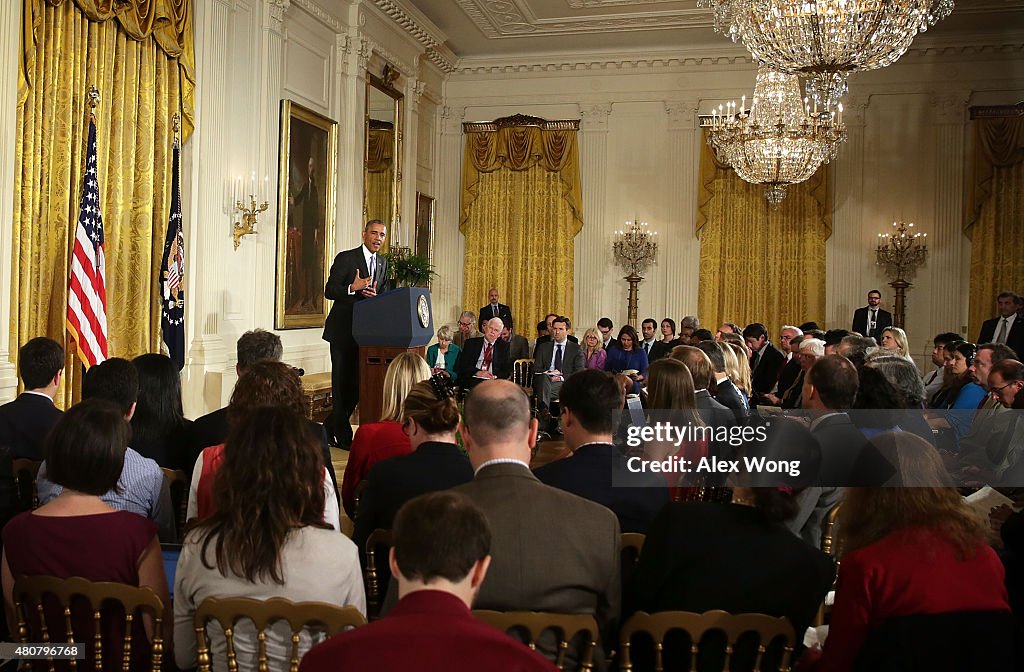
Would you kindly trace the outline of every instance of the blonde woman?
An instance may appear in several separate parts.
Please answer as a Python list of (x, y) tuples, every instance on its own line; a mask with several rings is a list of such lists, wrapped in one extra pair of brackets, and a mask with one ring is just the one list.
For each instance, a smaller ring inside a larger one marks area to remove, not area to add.
[(581, 344), (584, 354), (585, 368), (603, 370), (606, 362), (607, 354), (603, 346), (602, 336), (596, 327), (592, 327), (586, 330)]
[(354, 438), (342, 482), (342, 503), (349, 517), (355, 519), (355, 494), (358, 486), (373, 465), (382, 460), (411, 453), (412, 449), (408, 436), (402, 430), (402, 412), (404, 401), (410, 390), (415, 384), (430, 378), (431, 371), (425, 360), (417, 353), (405, 352), (395, 358), (388, 367), (384, 382), (382, 417), (378, 422), (360, 424)]
[(732, 352), (734, 369), (730, 371), (728, 354), (726, 357), (727, 369), (727, 373), (739, 390), (745, 402), (749, 406), (749, 399), (752, 388), (752, 377), (746, 350), (738, 344), (723, 340), (722, 342), (725, 352)]
[(444, 325), (435, 332), (439, 343), (429, 346), (427, 350), (427, 362), (435, 372), (444, 371), (451, 377), (455, 378), (455, 364), (461, 350), (459, 346), (453, 343), (453, 335), (450, 327)]
[(910, 360), (909, 345), (906, 333), (902, 328), (896, 327), (886, 327), (881, 334), (881, 349), (891, 354), (896, 354), (904, 357)]

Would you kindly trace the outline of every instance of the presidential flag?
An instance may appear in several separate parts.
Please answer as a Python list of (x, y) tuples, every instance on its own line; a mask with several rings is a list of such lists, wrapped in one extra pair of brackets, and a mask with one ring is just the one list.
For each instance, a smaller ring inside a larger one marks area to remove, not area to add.
[(175, 363), (179, 371), (183, 368), (185, 359), (184, 302), (184, 248), (182, 214), (180, 194), (179, 160), (180, 154), (179, 141), (176, 136), (173, 147), (171, 207), (161, 266), (161, 313), (162, 335), (169, 356)]
[(66, 320), (67, 328), (75, 342), (81, 359), (87, 368), (104, 361), (108, 356), (105, 276), (104, 233), (98, 181), (95, 123), (90, 119), (84, 183), (70, 267)]

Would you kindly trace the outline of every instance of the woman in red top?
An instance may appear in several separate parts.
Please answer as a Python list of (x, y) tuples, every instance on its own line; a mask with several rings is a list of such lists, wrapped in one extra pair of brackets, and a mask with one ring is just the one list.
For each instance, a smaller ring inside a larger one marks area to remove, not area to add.
[(402, 430), (402, 408), (406, 397), (412, 386), (431, 377), (431, 371), (426, 361), (419, 354), (409, 352), (401, 354), (390, 363), (384, 381), (382, 418), (377, 422), (360, 424), (353, 439), (341, 487), (343, 508), (351, 519), (355, 519), (356, 513), (355, 500), (356, 490), (373, 465), (380, 461), (393, 457), (410, 454), (412, 449), (409, 439)]
[[(934, 447), (912, 433), (900, 432), (880, 435), (871, 442), (893, 464), (898, 464), (898, 487), (849, 488), (839, 514), (840, 543), (845, 552), (840, 565), (834, 608), (819, 670), (831, 672), (852, 670), (869, 636), (889, 619), (906, 616), (948, 614), (959, 612), (1009, 612), (1002, 564), (988, 543), (991, 534), (986, 525), (969, 509), (955, 488), (935, 486), (951, 482)], [(935, 642), (920, 642), (923, 648)]]

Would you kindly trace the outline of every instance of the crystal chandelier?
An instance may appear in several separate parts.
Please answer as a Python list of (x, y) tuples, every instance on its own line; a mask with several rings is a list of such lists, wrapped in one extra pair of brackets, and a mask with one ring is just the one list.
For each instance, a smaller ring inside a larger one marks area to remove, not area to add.
[(807, 94), (826, 109), (832, 109), (847, 90), (847, 77), (852, 72), (882, 68), (891, 65), (907, 51), (917, 33), (923, 32), (950, 14), (954, 6), (953, 0), (699, 0), (698, 6), (713, 8), (716, 31), (726, 34), (734, 41), (742, 41), (755, 59), (788, 73), (802, 75), (807, 81)]
[(811, 177), (822, 163), (827, 163), (836, 157), (839, 145), (847, 138), (842, 118), (842, 105), (838, 106), (838, 115), (812, 109), (808, 101), (801, 101), (798, 76), (785, 74), (762, 65), (758, 71), (751, 108), (746, 110), (746, 97), (742, 98), (738, 110), (735, 103), (719, 107), (711, 116), (703, 118), (703, 123), (708, 129), (708, 142), (721, 162), (733, 168), (743, 181), (766, 185), (766, 199), (775, 207), (784, 199), (787, 185), (801, 182)]

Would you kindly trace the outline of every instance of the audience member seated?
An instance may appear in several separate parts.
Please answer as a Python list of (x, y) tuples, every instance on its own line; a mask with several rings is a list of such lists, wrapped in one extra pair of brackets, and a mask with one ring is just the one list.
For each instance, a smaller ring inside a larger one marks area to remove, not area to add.
[(457, 385), (464, 390), (469, 390), (482, 380), (493, 379), (511, 379), (514, 363), (511, 359), (509, 344), (499, 337), (504, 326), (500, 319), (492, 318), (486, 323), (483, 336), (467, 340), (456, 362)]
[(410, 389), (403, 406), (403, 431), (408, 435), (413, 453), (380, 461), (368, 473), (360, 500), (353, 539), (359, 549), (363, 549), (367, 539), (375, 529), (390, 529), (396, 513), (406, 501), (425, 493), (446, 489), (471, 481), (473, 477), (472, 466), (457, 444), (455, 434), (460, 418), (451, 380), (435, 374), (430, 380), (418, 382)]
[[(670, 349), (680, 344), (679, 339), (676, 334), (676, 323), (672, 318), (666, 317), (661, 322), (660, 327), (662, 339), (660, 340)], [(692, 334), (692, 329), (686, 336), (687, 343), (689, 342), (689, 338)]]
[(698, 332), (702, 332), (710, 337), (705, 340), (714, 340), (714, 337), (708, 329), (701, 329), (699, 319), (695, 316), (689, 315), (684, 317), (680, 320), (679, 327), (679, 335), (678, 342), (674, 345), (684, 345), (693, 344), (694, 337), (698, 336)]
[(535, 475), (541, 482), (603, 505), (616, 514), (622, 532), (645, 532), (657, 513), (669, 500), (669, 492), (664, 481), (659, 475), (648, 472), (635, 473), (627, 469), (627, 459), (612, 442), (613, 421), (614, 413), (622, 411), (624, 401), (621, 387), (609, 373), (587, 369), (568, 379), (562, 387), (560, 400), (562, 427), (566, 446), (571, 452), (570, 457), (552, 462), (535, 470)]
[(598, 320), (596, 327), (602, 336), (602, 346), (605, 351), (610, 350), (612, 346), (618, 345), (618, 341), (612, 334), (614, 326), (612, 320), (606, 317), (603, 317)]
[(888, 327), (882, 330), (880, 346), (882, 350), (887, 351), (891, 354), (899, 355), (913, 362), (910, 356), (910, 349), (908, 339), (906, 333), (902, 328), (896, 327)]
[(617, 346), (609, 348), (604, 370), (614, 373), (623, 373), (628, 376), (634, 381), (632, 393), (639, 393), (643, 382), (645, 381), (648, 364), (647, 354), (639, 346), (639, 339), (637, 333), (631, 325), (624, 325), (618, 333)]
[(197, 518), (204, 519), (216, 512), (215, 477), (223, 466), (232, 436), (237, 434), (242, 428), (237, 426), (255, 409), (270, 406), (287, 410), (303, 420), (310, 435), (314, 437), (321, 447), (320, 452), (321, 473), (316, 481), (325, 492), (325, 505), (322, 511), (322, 520), (336, 529), (340, 529), (338, 502), (333, 482), (329, 475), (334, 469), (329, 462), (325, 463), (319, 433), (323, 430), (320, 426), (305, 420), (301, 382), (295, 369), (281, 362), (261, 361), (249, 366), (237, 383), (228, 406), (228, 423), (230, 430), (224, 443), (206, 448), (197, 459), (192, 473), (187, 511), (187, 519)]
[[(235, 368), (237, 376), (241, 378), (246, 371), (256, 363), (265, 361), (280, 362), (283, 355), (283, 345), (278, 335), (261, 329), (256, 329), (245, 333), (239, 338), (236, 344), (237, 363)], [(198, 418), (193, 425), (193, 456), (186, 473), (191, 471), (200, 452), (206, 447), (223, 444), (229, 431), (229, 413), (228, 406)], [(327, 433), (320, 423), (310, 421), (310, 425), (319, 440), (325, 465), (331, 466), (331, 456)], [(339, 498), (338, 484), (333, 468), (329, 468), (328, 472), (335, 491), (335, 499)]]
[(942, 409), (951, 411), (942, 415), (946, 422), (939, 421), (935, 423), (938, 427), (951, 426), (958, 438), (964, 436), (970, 429), (975, 413), (986, 397), (984, 388), (975, 381), (971, 368), (977, 353), (976, 345), (962, 341), (957, 341), (945, 345), (944, 355), (947, 371), (943, 385), (933, 400), (932, 408)]
[[(294, 602), (315, 601), (341, 606), (352, 605), (365, 615), (366, 603), (357, 549), (350, 540), (324, 523), (323, 512), (329, 498), (324, 489), (324, 468), (317, 440), (304, 418), (283, 404), (250, 408), (244, 414), (234, 417), (213, 491), (216, 510), (189, 530), (179, 558), (174, 585), (174, 656), (180, 670), (197, 666), (195, 611), (209, 597), (244, 597), (262, 600), (280, 596)], [(265, 645), (271, 671), (286, 672), (291, 651), (291, 627), (280, 621), (267, 629)], [(243, 619), (235, 626), (234, 647), (240, 670), (255, 670), (258, 644), (252, 622)], [(212, 656), (219, 669), (225, 669), (225, 639), (213, 623), (208, 627)], [(301, 655), (311, 646), (310, 634), (304, 631), (298, 644)], [(267, 362), (257, 365), (245, 375), (252, 376), (260, 366), (285, 366)]]
[(464, 311), (460, 316), (458, 322), (458, 328), (454, 335), (453, 342), (461, 349), (463, 349), (467, 340), (478, 337), (481, 335), (476, 329), (476, 315), (471, 311)]
[(1002, 444), (1001, 438), (1006, 432), (1010, 421), (1018, 415), (1011, 413), (996, 395), (991, 394), (993, 387), (989, 379), (991, 370), (1003, 361), (1020, 359), (1012, 349), (1002, 343), (985, 343), (978, 346), (973, 365), (969, 370), (973, 376), (975, 382), (988, 393), (985, 399), (979, 406), (969, 430), (960, 440), (960, 452), (958, 468), (973, 465), (990, 470), (997, 467), (989, 453), (991, 446)]
[(600, 333), (596, 327), (591, 327), (584, 332), (582, 351), (583, 351), (585, 368), (590, 369), (604, 370), (606, 362), (607, 354), (603, 347)]
[(734, 334), (738, 336), (741, 334), (742, 330), (737, 324), (729, 322), (724, 322), (717, 330), (715, 334), (715, 341), (721, 341), (726, 334)]
[[(170, 542), (177, 540), (175, 514), (161, 468), (157, 463), (129, 447), (125, 451), (122, 471), (116, 486), (102, 495), (103, 501), (115, 508), (144, 516), (157, 523), (160, 540)], [(121, 412), (126, 421), (130, 421), (134, 413), (138, 394), (138, 377), (132, 362), (119, 358), (112, 358), (88, 368), (82, 384), (82, 399), (103, 399), (114, 403)], [(63, 489), (61, 485), (49, 479), (48, 464), (44, 461), (39, 470), (37, 487), (40, 503), (44, 504), (60, 495)]]
[(451, 329), (445, 324), (436, 333), (438, 343), (429, 346), (427, 350), (427, 361), (434, 372), (444, 371), (454, 379), (455, 375), (455, 363), (461, 350), (458, 346), (453, 343)]
[(786, 357), (786, 361), (782, 368), (774, 391), (764, 396), (771, 405), (782, 406), (782, 399), (796, 382), (803, 370), (796, 355), (798, 351), (797, 345), (803, 336), (803, 332), (796, 327), (787, 324), (780, 329), (779, 349)]
[[(676, 426), (688, 426), (701, 427), (706, 425), (697, 408), (693, 379), (687, 367), (677, 358), (661, 359), (650, 366), (647, 393), (647, 424), (669, 422)], [(652, 440), (644, 443), (643, 454), (646, 461), (660, 461), (670, 457), (684, 458), (694, 465), (710, 454), (710, 443), (706, 437), (657, 442)], [(679, 489), (679, 485), (718, 485), (715, 478), (709, 483), (702, 478), (681, 480), (679, 473), (663, 472), (661, 476), (670, 488), (671, 497), (678, 498), (689, 492)]]
[(785, 356), (770, 341), (767, 329), (762, 323), (751, 323), (742, 332), (743, 339), (751, 352), (750, 363), (752, 382), (756, 403), (768, 403), (764, 395), (769, 394), (775, 387), (782, 369), (785, 363)]
[[(1018, 412), (1001, 414), (990, 421), (1004, 429), (999, 432), (994, 432), (983, 454), (965, 456), (959, 470), (952, 475), (959, 481), (986, 484), (1002, 484), (1009, 487), (1024, 485), (1021, 475), (1024, 470), (1024, 425)], [(1014, 359), (1004, 359), (990, 368), (988, 379), (990, 394), (1005, 409), (1018, 408), (1015, 404), (1018, 399), (1024, 401), (1020, 393), (1024, 386), (1024, 364)]]
[(640, 348), (644, 350), (648, 357), (648, 363), (655, 361), (670, 354), (673, 346), (669, 346), (665, 341), (657, 338), (658, 322), (652, 318), (647, 318), (642, 321), (641, 328), (641, 335)]
[(504, 324), (501, 334), (502, 340), (509, 344), (509, 356), (513, 363), (517, 360), (530, 358), (530, 344), (524, 336), (514, 332), (514, 325), (511, 321), (507, 324)]
[(731, 342), (727, 339), (723, 339), (719, 342), (722, 347), (725, 359), (727, 375), (739, 391), (746, 408), (750, 409), (750, 397), (752, 393), (751, 382), (751, 375), (747, 353), (744, 345)]
[(162, 467), (183, 471), (187, 474), (194, 466), (192, 429), (193, 422), (184, 418), (182, 406), (180, 377), (177, 366), (164, 354), (148, 353), (135, 358), (132, 362), (138, 374), (139, 382), (138, 400), (131, 422), (133, 448), (144, 456), (154, 460)]
[[(593, 614), (600, 628), (603, 643), (614, 642), (621, 600), (619, 565), (620, 526), (614, 514), (605, 507), (539, 482), (528, 466), (537, 431), (536, 421), (531, 419), (528, 399), (522, 389), (508, 381), (489, 381), (477, 386), (465, 401), (462, 435), (475, 472), (474, 481), (454, 489), (469, 496), (486, 514), (492, 529), (493, 560), (475, 606), (481, 609)], [(601, 663), (600, 644), (594, 656)], [(554, 654), (541, 644), (546, 655)]]
[(823, 339), (824, 343), (825, 355), (838, 354), (838, 349), (841, 344), (843, 338), (844, 338), (852, 333), (845, 329), (831, 329), (826, 331)]
[(909, 431), (934, 444), (933, 432), (926, 419), (924, 411), (924, 387), (916, 366), (906, 358), (896, 355), (886, 354), (882, 351), (868, 358), (866, 365), (879, 371), (900, 391), (904, 404), (904, 412), (899, 415), (898, 424), (903, 431)]
[(836, 574), (831, 558), (795, 537), (783, 525), (798, 512), (798, 494), (814, 481), (819, 454), (818, 444), (807, 430), (794, 421), (780, 420), (771, 423), (766, 442), (750, 442), (746, 455), (778, 460), (799, 460), (798, 476), (784, 473), (763, 474), (746, 472), (738, 475), (732, 503), (674, 502), (663, 509), (648, 531), (636, 571), (637, 608), (648, 613), (677, 610), (696, 612), (719, 609), (732, 613), (759, 613), (788, 617), (799, 637), (812, 621)]
[(867, 357), (875, 351), (878, 347), (876, 342), (872, 337), (867, 337), (856, 334), (852, 334), (844, 337), (839, 346), (837, 352), (851, 361), (858, 370), (865, 364)]
[[(924, 627), (921, 639), (901, 642), (900, 649), (912, 651), (948, 647), (951, 651), (963, 647), (1012, 647), (1012, 641), (972, 641), (957, 634), (951, 639), (936, 640), (927, 637), (927, 616), (964, 612), (1009, 613), (1002, 564), (988, 544), (991, 535), (986, 525), (966, 505), (946, 473), (936, 449), (912, 433), (901, 432), (878, 436), (873, 442), (899, 470), (895, 480), (898, 487), (849, 489), (839, 515), (838, 531), (843, 552), (835, 599), (820, 669), (835, 672), (855, 669), (860, 655), (875, 633), (897, 619), (919, 616)], [(882, 655), (894, 656), (898, 650), (892, 647)]]
[(800, 408), (802, 404), (802, 393), (807, 371), (820, 359), (824, 356), (824, 340), (806, 336), (799, 339), (795, 356), (801, 369), (796, 381), (785, 393), (781, 401), (781, 407), (788, 410)]
[[(81, 577), (93, 581), (112, 582), (151, 588), (165, 605), (165, 645), (170, 646), (170, 597), (155, 523), (143, 517), (114, 507), (103, 498), (121, 483), (130, 429), (121, 409), (109, 401), (93, 398), (79, 403), (62, 416), (51, 432), (44, 449), (50, 479), (62, 492), (34, 511), (18, 514), (3, 530), (2, 584), (8, 623), (15, 623), (13, 580), (25, 576)], [(91, 612), (72, 610), (73, 641), (85, 643), (85, 660), (94, 660), (94, 626)], [(103, 640), (104, 661), (119, 664), (124, 633), (113, 624), (124, 622), (113, 617), (106, 622)], [(138, 621), (132, 638), (133, 660), (140, 672), (148, 659), (148, 637)], [(46, 610), (50, 641), (66, 643), (65, 618), (61, 610)]]
[[(537, 403), (543, 414), (549, 413), (551, 402), (558, 398), (561, 387), (567, 379), (584, 368), (584, 353), (577, 344), (567, 340), (568, 324), (567, 318), (559, 316), (552, 321), (552, 339), (537, 346), (535, 353), (533, 389), (536, 395)], [(541, 430), (548, 430), (543, 425)]]
[(931, 357), (933, 364), (936, 368), (930, 373), (925, 375), (923, 381), (925, 392), (925, 406), (932, 409), (932, 400), (942, 387), (945, 380), (946, 368), (945, 348), (947, 344), (964, 340), (958, 333), (946, 332), (935, 336), (933, 340), (933, 347)]
[(414, 385), (431, 378), (431, 371), (422, 357), (412, 352), (405, 352), (396, 357), (388, 366), (384, 381), (382, 415), (378, 422), (360, 424), (354, 438), (343, 477), (342, 490), (342, 503), (349, 517), (355, 519), (356, 515), (355, 501), (357, 488), (373, 466), (386, 459), (411, 453), (413, 449), (408, 436), (404, 433), (402, 409), (406, 397)]
[(300, 663), (300, 672), (335, 672), (339, 670), (373, 670), (377, 672), (475, 672), (484, 670), (526, 672), (554, 672), (554, 665), (508, 635), (476, 619), (470, 611), (491, 564), (491, 533), (486, 516), (464, 495), (448, 492), (420, 495), (403, 506), (395, 519), (390, 565), (398, 581), (398, 602), (383, 619), (336, 636), (310, 650)]
[(711, 362), (714, 374), (715, 390), (714, 395), (716, 400), (723, 405), (731, 409), (737, 420), (744, 420), (749, 410), (744, 399), (739, 390), (727, 373), (726, 358), (723, 345), (712, 340), (701, 341), (696, 347), (706, 354)]
[(901, 411), (905, 404), (903, 396), (899, 389), (891, 383), (880, 370), (864, 365), (858, 372), (859, 379), (857, 396), (852, 409), (851, 417), (866, 438), (870, 439), (883, 432), (903, 430), (898, 424), (903, 415)]
[(65, 355), (63, 348), (56, 342), (46, 337), (38, 337), (30, 340), (18, 350), (18, 371), (25, 390), (16, 399), (0, 407), (0, 448), (8, 449), (12, 458), (44, 459), (43, 445), (47, 435), (63, 414), (55, 405), (53, 400), (63, 376)]
[(699, 414), (705, 425), (716, 426), (730, 426), (735, 424), (735, 417), (728, 407), (714, 399), (709, 389), (714, 385), (713, 367), (708, 356), (699, 348), (682, 344), (673, 349), (671, 356), (684, 364), (690, 373), (693, 381), (695, 402)]
[[(717, 342), (715, 335), (711, 333), (709, 329), (700, 328), (695, 330), (689, 339), (689, 344), (695, 345), (701, 342), (713, 340)], [(679, 340), (680, 344), (684, 344), (681, 337)]]

